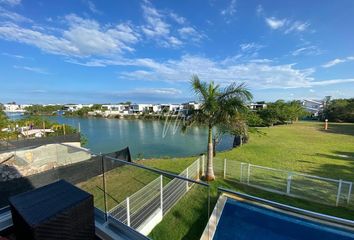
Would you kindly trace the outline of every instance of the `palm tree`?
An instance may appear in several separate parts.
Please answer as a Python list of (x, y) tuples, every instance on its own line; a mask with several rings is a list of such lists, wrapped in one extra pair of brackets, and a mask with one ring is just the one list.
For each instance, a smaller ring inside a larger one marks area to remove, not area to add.
[(201, 102), (201, 106), (199, 110), (194, 111), (186, 122), (185, 127), (187, 127), (194, 123), (206, 125), (208, 128), (207, 167), (206, 178), (208, 182), (215, 179), (213, 168), (213, 128), (217, 126), (224, 126), (229, 124), (237, 113), (241, 112), (247, 109), (245, 102), (252, 100), (252, 94), (246, 89), (244, 84), (237, 85), (234, 83), (224, 88), (222, 88), (213, 82), (208, 83), (200, 81), (197, 75), (193, 75), (191, 82), (192, 88), (199, 101)]

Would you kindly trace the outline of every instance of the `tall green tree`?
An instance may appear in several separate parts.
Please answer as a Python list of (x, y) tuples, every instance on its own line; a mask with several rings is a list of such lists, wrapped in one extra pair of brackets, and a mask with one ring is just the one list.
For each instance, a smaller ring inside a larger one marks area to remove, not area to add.
[(246, 102), (252, 100), (252, 94), (246, 89), (244, 84), (237, 85), (234, 83), (224, 88), (221, 87), (213, 82), (208, 83), (200, 81), (197, 75), (193, 75), (191, 82), (192, 88), (201, 105), (200, 109), (193, 111), (191, 116), (186, 122), (185, 126), (187, 127), (194, 123), (208, 126), (207, 166), (206, 177), (208, 181), (214, 180), (215, 178), (213, 167), (213, 128), (215, 127), (229, 125), (238, 112), (247, 111)]
[(2, 127), (3, 128), (7, 127), (9, 121), (5, 113), (1, 108), (0, 106), (0, 132)]
[(300, 101), (296, 100), (292, 100), (294, 101), (289, 102), (287, 107), (288, 109), (288, 115), (290, 119), (291, 123), (298, 121), (299, 118), (304, 116), (307, 114), (308, 114), (302, 105)]
[(349, 98), (351, 99), (336, 99), (332, 100), (327, 104), (326, 105), (323, 113), (322, 116), (323, 119), (328, 119), (329, 121), (342, 122), (354, 122), (354, 98)]

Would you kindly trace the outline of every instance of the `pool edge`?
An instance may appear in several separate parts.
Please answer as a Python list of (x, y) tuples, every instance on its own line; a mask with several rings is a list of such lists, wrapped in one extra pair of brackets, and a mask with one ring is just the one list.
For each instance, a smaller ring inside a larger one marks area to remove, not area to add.
[(216, 229), (220, 219), (222, 213), (226, 202), (228, 197), (226, 194), (221, 194), (223, 195), (220, 195), (215, 206), (211, 215), (206, 226), (200, 239), (201, 240), (206, 240), (213, 239)]
[(304, 219), (308, 220), (329, 226), (335, 227), (340, 229), (354, 232), (354, 221), (333, 216), (319, 213), (303, 209), (280, 203), (257, 197), (223, 188), (218, 188), (219, 192), (221, 193), (206, 226), (200, 239), (203, 240), (208, 240), (213, 239), (221, 216), (227, 200), (229, 198), (237, 200), (237, 201), (244, 202), (272, 210), (278, 212)]

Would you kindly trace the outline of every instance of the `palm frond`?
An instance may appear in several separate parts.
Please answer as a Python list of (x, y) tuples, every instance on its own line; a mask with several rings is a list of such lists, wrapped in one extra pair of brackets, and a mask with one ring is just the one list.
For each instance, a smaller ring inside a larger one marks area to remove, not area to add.
[(198, 76), (196, 75), (192, 75), (191, 81), (192, 89), (197, 96), (200, 100), (205, 100), (208, 96), (208, 85), (207, 87), (206, 83), (200, 81)]
[(244, 101), (248, 101), (252, 100), (253, 97), (251, 93), (246, 87), (245, 83), (242, 83), (238, 85), (236, 83), (232, 83), (232, 84), (225, 88), (223, 92), (221, 93), (220, 98), (232, 98), (236, 97), (240, 98)]

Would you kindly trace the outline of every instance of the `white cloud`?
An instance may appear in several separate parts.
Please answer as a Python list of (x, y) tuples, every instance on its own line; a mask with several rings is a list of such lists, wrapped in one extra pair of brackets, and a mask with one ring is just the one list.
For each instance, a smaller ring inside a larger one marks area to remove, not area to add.
[(190, 27), (185, 27), (181, 28), (178, 30), (180, 34), (185, 35), (183, 34), (188, 35), (195, 34), (196, 32), (196, 30), (194, 28)]
[(88, 7), (92, 13), (101, 14), (101, 11), (98, 10), (96, 6), (92, 1), (88, 0), (86, 2), (86, 3), (88, 6)]
[(144, 34), (151, 39), (153, 39), (158, 42), (161, 46), (166, 47), (177, 47), (182, 45), (182, 41), (175, 36), (171, 36), (171, 26), (164, 20), (165, 16), (150, 4), (150, 2), (146, 2), (142, 6), (143, 11), (143, 15), (146, 22), (141, 28)]
[(21, 2), (21, 0), (0, 0), (0, 4), (1, 3), (12, 6), (19, 5)]
[(249, 62), (254, 63), (270, 63), (275, 62), (273, 60), (269, 59), (253, 59), (249, 60)]
[(263, 45), (252, 42), (248, 43), (246, 43), (240, 44), (240, 47), (243, 52), (252, 51), (257, 51), (264, 47)]
[(1, 54), (4, 56), (6, 56), (19, 59), (25, 59), (25, 57), (21, 55), (7, 53), (5, 52)]
[(286, 34), (293, 32), (303, 32), (307, 30), (309, 28), (310, 24), (306, 22), (296, 21), (291, 23), (290, 24), (289, 22), (288, 27), (284, 32)]
[(168, 42), (164, 42), (161, 44), (167, 47), (174, 46), (179, 46), (183, 44), (183, 42), (177, 38), (173, 36), (171, 36), (167, 38), (168, 40)]
[(164, 81), (172, 83), (184, 82), (188, 82), (192, 74), (198, 74), (201, 79), (208, 81), (212, 80), (223, 85), (231, 83), (235, 81), (240, 82), (244, 82), (254, 89), (277, 88), (283, 89), (292, 88), (306, 88), (316, 86), (322, 86), (354, 82), (354, 79), (332, 79), (322, 80), (316, 79), (312, 76), (315, 71), (313, 68), (296, 68), (294, 64), (276, 64), (271, 60), (265, 59), (258, 61), (251, 61), (238, 63), (230, 60), (231, 58), (224, 59), (217, 61), (205, 57), (185, 55), (179, 59), (171, 59), (166, 61), (160, 62), (148, 58), (142, 59), (137, 59), (103, 60), (96, 60), (91, 62), (83, 63), (87, 66), (102, 66), (109, 65), (132, 66), (137, 67), (139, 70), (122, 72), (119, 78), (126, 79), (148, 81)]
[(158, 12), (158, 10), (152, 7), (153, 6), (143, 5), (142, 7), (143, 9), (144, 17), (147, 23), (146, 25), (142, 27), (143, 32), (150, 37), (167, 36), (169, 35), (170, 31), (170, 25), (163, 21), (162, 15)]
[[(104, 24), (89, 18), (84, 18), (74, 14), (70, 14), (60, 18), (61, 20), (61, 25), (65, 24), (64, 27), (58, 27), (54, 28), (49, 26), (37, 24), (30, 19), (11, 11), (6, 10), (0, 6), (0, 39), (4, 39), (10, 41), (14, 41), (34, 46), (48, 53), (68, 56), (72, 58), (77, 57), (103, 56), (121, 54), (134, 51), (135, 44), (145, 38), (155, 42), (160, 46), (170, 48), (180, 47), (187, 42), (195, 43), (204, 38), (204, 34), (198, 32), (196, 28), (188, 25), (186, 19), (170, 11), (160, 11), (153, 7), (149, 1), (144, 1), (142, 6), (145, 23), (140, 26), (127, 22), (115, 24), (110, 23)], [(97, 12), (96, 6), (89, 0), (84, 1), (93, 12)], [(165, 19), (173, 20), (180, 23), (182, 26), (169, 25)], [(50, 17), (47, 21), (53, 21)], [(25, 25), (20, 23), (31, 23)], [(5, 21), (1, 22), (4, 18)]]
[[(183, 95), (181, 90), (174, 88), (135, 88), (135, 89), (112, 92), (107, 92), (101, 93), (102, 97), (109, 97), (115, 99), (119, 98), (120, 99), (129, 99), (140, 102), (152, 102), (171, 101), (180, 101), (180, 99), (185, 99), (186, 97), (187, 96)], [(97, 94), (97, 92), (95, 92), (91, 94)]]
[(186, 19), (184, 17), (180, 16), (173, 12), (172, 11), (169, 15), (173, 20), (180, 24), (184, 24), (186, 23)]
[[(153, 7), (149, 1), (144, 1), (142, 7), (145, 24), (141, 26), (141, 30), (148, 38), (153, 40), (161, 46), (168, 48), (172, 48), (179, 47), (185, 44), (185, 42), (199, 42), (203, 37), (204, 39), (204, 34), (198, 32), (196, 28), (188, 25), (187, 21), (184, 17), (180, 16), (173, 12), (169, 11), (161, 11)], [(183, 26), (175, 26), (174, 24), (170, 24), (167, 20), (172, 20)]]
[(41, 94), (43, 94), (49, 92), (46, 90), (38, 89), (34, 89), (32, 90), (25, 91), (28, 93)]
[(33, 21), (17, 13), (7, 10), (4, 8), (0, 6), (0, 19), (4, 19), (9, 20), (16, 22), (31, 22)]
[(20, 66), (14, 65), (13, 67), (16, 69), (20, 69), (36, 73), (43, 74), (49, 74), (45, 69), (34, 67), (24, 66)]
[(139, 40), (139, 35), (129, 24), (123, 23), (109, 27), (103, 27), (94, 20), (84, 19), (73, 14), (65, 16), (65, 20), (69, 27), (61, 31), (63, 35), (57, 36), (45, 33), (45, 30), (25, 28), (13, 23), (7, 23), (0, 27), (0, 38), (1, 38), (11, 41), (15, 41), (38, 47), (45, 52), (62, 55), (79, 57), (95, 55), (110, 55), (127, 51), (131, 51), (135, 50), (131, 46)]
[(199, 33), (195, 28), (189, 26), (187, 27), (183, 27), (179, 29), (178, 30), (179, 33), (182, 39), (189, 39), (193, 41), (197, 42), (204, 38), (204, 34)]
[(263, 5), (258, 5), (256, 9), (256, 13), (258, 17), (259, 16), (263, 15), (264, 11), (263, 7), (261, 6)]
[(109, 54), (113, 52), (133, 51), (131, 45), (136, 43), (139, 37), (138, 35), (129, 24), (124, 23), (113, 26), (107, 29), (100, 26), (100, 24), (93, 20), (83, 19), (75, 15), (69, 15), (65, 17), (70, 27), (68, 30), (64, 31), (63, 36), (66, 39), (74, 46), (78, 49), (81, 55), (100, 55)]
[(217, 62), (213, 61), (209, 59), (195, 56), (190, 56), (186, 55), (179, 60), (170, 60), (166, 62), (147, 67), (149, 69), (142, 72), (135, 71), (126, 73), (124, 76), (132, 79), (149, 80), (153, 81), (156, 80), (174, 82), (187, 82), (192, 74), (198, 74), (203, 80), (213, 80), (222, 84), (230, 83), (234, 81), (245, 82), (250, 86), (258, 88), (292, 88), (309, 86), (313, 69), (296, 69), (291, 65), (272, 65), (268, 63), (252, 63), (234, 64), (223, 66)]
[(130, 94), (145, 94), (160, 95), (164, 95), (168, 96), (172, 95), (181, 94), (182, 92), (181, 90), (174, 88), (139, 88), (129, 91)]
[[(308, 22), (296, 21), (291, 20), (286, 18), (280, 19), (273, 17), (264, 17), (264, 19), (266, 23), (271, 29), (276, 30), (281, 30), (284, 34), (295, 33), (300, 33), (309, 30), (310, 25)], [(263, 14), (263, 9), (262, 11), (262, 16)]]
[(229, 4), (225, 9), (221, 10), (221, 15), (228, 16), (233, 16), (236, 12), (236, 2), (237, 4), (236, 0), (231, 0)]
[(269, 17), (271, 18), (265, 18), (265, 20), (269, 27), (273, 29), (278, 29), (284, 26), (286, 22), (286, 20), (284, 19), (277, 19), (273, 17)]
[(16, 41), (22, 43), (30, 45), (35, 46), (46, 52), (63, 55), (76, 55), (76, 56), (80, 55), (79, 49), (71, 45), (69, 41), (65, 39), (46, 34), (38, 31), (30, 30), (32, 29), (23, 28), (15, 24), (7, 24), (0, 27), (0, 38), (12, 41)]
[(301, 55), (308, 56), (314, 56), (319, 55), (323, 53), (324, 52), (317, 47), (315, 46), (307, 46), (305, 47), (299, 48), (295, 50), (291, 53), (293, 56), (297, 56)]
[(315, 81), (311, 82), (311, 86), (322, 86), (338, 84), (345, 83), (354, 83), (354, 79), (331, 79), (331, 80)]
[(332, 67), (338, 64), (347, 62), (352, 61), (354, 61), (354, 56), (350, 56), (345, 58), (340, 59), (338, 58), (330, 61), (322, 65), (322, 67), (327, 68)]

